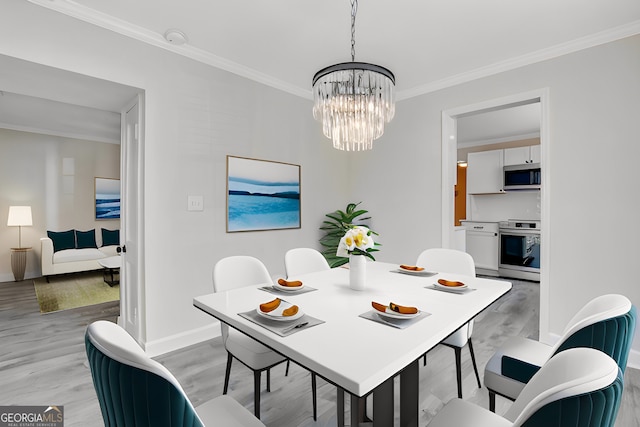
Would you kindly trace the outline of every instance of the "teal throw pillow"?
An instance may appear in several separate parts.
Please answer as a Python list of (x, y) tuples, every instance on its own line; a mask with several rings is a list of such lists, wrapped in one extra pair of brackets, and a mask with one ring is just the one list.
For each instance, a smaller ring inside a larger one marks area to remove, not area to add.
[(102, 228), (101, 230), (102, 234), (102, 246), (119, 245), (120, 243), (120, 231), (118, 230), (110, 230)]
[(76, 249), (89, 248), (97, 248), (95, 237), (95, 230), (93, 229), (88, 231), (75, 231), (76, 235)]
[(73, 229), (63, 232), (59, 232), (47, 231), (47, 236), (53, 241), (54, 252), (69, 249), (75, 249), (76, 245), (75, 240), (75, 234)]

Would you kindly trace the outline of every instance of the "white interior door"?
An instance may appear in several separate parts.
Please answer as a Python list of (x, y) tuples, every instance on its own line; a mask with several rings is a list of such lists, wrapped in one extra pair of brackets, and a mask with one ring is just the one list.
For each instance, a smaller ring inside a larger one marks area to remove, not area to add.
[(121, 244), (122, 250), (121, 285), (121, 316), (120, 323), (142, 346), (146, 340), (144, 334), (145, 329), (144, 280), (144, 261), (142, 244), (143, 240), (141, 222), (143, 216), (142, 189), (143, 166), (142, 157), (143, 136), (141, 120), (141, 115), (143, 98), (140, 94), (125, 109), (122, 114), (122, 123), (123, 133), (121, 153), (121, 207), (122, 211), (121, 220)]

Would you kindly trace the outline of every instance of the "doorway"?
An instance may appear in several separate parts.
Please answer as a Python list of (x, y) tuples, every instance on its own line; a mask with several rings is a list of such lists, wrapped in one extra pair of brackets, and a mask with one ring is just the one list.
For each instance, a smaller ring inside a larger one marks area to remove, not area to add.
[[(96, 117), (102, 117), (101, 112), (115, 118), (116, 134), (114, 143), (121, 143), (121, 151), (128, 149), (120, 123), (126, 121), (118, 119), (132, 110), (132, 101), (144, 100), (144, 93), (142, 89), (32, 62), (0, 54), (0, 66), (3, 78), (0, 90), (24, 97), (40, 100), (42, 104), (70, 105), (75, 111), (88, 110), (93, 112), (92, 120), (86, 120), (92, 124), (99, 121)], [(137, 166), (143, 164), (143, 132), (144, 102), (139, 102), (136, 111), (140, 123), (133, 131), (138, 137), (134, 153), (130, 153), (128, 157), (135, 157), (136, 161), (131, 163), (137, 180), (133, 181), (136, 188), (141, 188), (143, 171)], [(54, 124), (59, 127), (54, 130), (43, 129), (35, 116), (36, 111), (45, 111), (34, 108), (26, 110), (24, 115), (18, 115), (18, 108), (12, 108), (12, 116), (20, 128), (38, 128), (37, 133), (68, 136), (58, 128), (67, 122), (63, 117)], [(121, 278), (121, 316), (124, 311), (122, 305), (129, 285), (134, 284), (138, 295), (143, 292), (144, 283), (137, 274), (137, 280), (130, 280), (128, 285), (124, 274)], [(142, 212), (140, 208), (133, 210), (123, 206), (121, 217), (121, 227), (124, 222), (140, 223)], [(124, 190), (129, 187), (132, 174), (125, 175), (121, 166), (121, 185)], [(48, 110), (43, 116), (50, 120), (61, 108)], [(143, 247), (136, 244), (138, 255), (135, 263), (141, 262)], [(145, 317), (140, 308), (136, 308), (137, 322)], [(143, 195), (138, 191), (138, 197), (132, 196), (138, 200), (138, 206), (142, 205)], [(143, 271), (142, 265), (136, 265), (137, 272)], [(145, 330), (142, 325), (137, 325), (137, 331)], [(141, 305), (141, 300), (136, 300), (137, 305)]]
[(550, 234), (549, 213), (550, 206), (549, 201), (549, 168), (545, 165), (549, 165), (549, 90), (546, 88), (447, 110), (442, 112), (442, 137), (441, 141), (442, 155), (442, 189), (442, 246), (446, 248), (454, 247), (456, 227), (454, 222), (455, 214), (455, 206), (454, 189), (457, 181), (458, 119), (462, 117), (538, 102), (540, 103), (540, 136), (541, 162), (544, 166), (541, 171), (542, 182), (547, 183), (541, 190), (541, 196), (540, 219), (542, 224), (541, 237), (543, 243), (541, 257), (540, 290), (540, 336), (547, 336), (549, 331), (549, 274), (548, 269), (549, 251), (552, 241)]

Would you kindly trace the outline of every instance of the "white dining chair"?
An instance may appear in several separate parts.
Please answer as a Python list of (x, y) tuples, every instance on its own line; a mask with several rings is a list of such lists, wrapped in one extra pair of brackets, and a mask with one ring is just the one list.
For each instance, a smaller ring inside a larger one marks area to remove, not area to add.
[[(444, 273), (458, 274), (472, 276), (476, 276), (475, 264), (472, 256), (465, 252), (453, 249), (437, 248), (424, 250), (417, 258), (416, 265), (424, 268), (429, 271)], [(473, 329), (474, 320), (473, 319), (440, 343), (446, 346), (453, 348), (455, 352), (457, 384), (458, 397), (462, 398), (461, 352), (463, 347), (468, 344), (472, 362), (479, 389), (481, 385), (471, 338)], [(423, 356), (425, 365), (427, 355)]]
[[(225, 375), (223, 394), (227, 394), (230, 374), (233, 359), (236, 359), (253, 371), (254, 375), (254, 414), (260, 419), (260, 395), (261, 373), (266, 370), (267, 376), (267, 391), (270, 391), (270, 369), (274, 366), (289, 360), (253, 339), (221, 322), (221, 331), (224, 345), (228, 354)], [(222, 292), (243, 287), (268, 283), (272, 283), (268, 270), (261, 261), (256, 258), (248, 256), (231, 256), (222, 259), (215, 264), (213, 271), (213, 286), (215, 292)], [(314, 411), (316, 406), (314, 397)]]
[[(219, 396), (194, 407), (178, 381), (166, 367), (149, 357), (132, 337), (120, 326), (112, 322), (101, 320), (92, 323), (87, 327), (85, 335), (85, 347), (90, 370), (105, 426), (110, 427), (132, 426), (143, 427), (195, 427), (214, 426), (237, 427), (265, 427), (262, 423), (230, 396)], [(98, 424), (95, 419), (93, 425)]]
[(427, 427), (564, 427), (568, 426), (613, 427), (620, 407), (623, 389), (623, 374), (614, 360), (603, 352), (590, 348), (574, 348), (565, 351), (552, 358), (534, 375), (513, 404), (502, 417), (486, 409), (461, 399), (451, 399), (435, 416)]
[(486, 365), (484, 373), (484, 382), (489, 392), (489, 409), (495, 412), (495, 396), (499, 395), (513, 401), (518, 397), (531, 377), (548, 361), (568, 349), (578, 347), (588, 347), (602, 351), (614, 359), (624, 374), (635, 331), (637, 314), (635, 307), (626, 296), (615, 294), (608, 294), (596, 297), (583, 306), (568, 323), (562, 336), (554, 345), (548, 345), (539, 341), (517, 336), (509, 339), (495, 352)]
[(288, 279), (290, 278), (308, 273), (320, 271), (329, 270), (330, 266), (325, 258), (318, 250), (311, 248), (295, 248), (285, 252), (285, 271)]
[[(419, 255), (415, 265), (425, 268), (426, 270), (441, 273), (446, 273), (466, 275), (475, 277), (476, 273), (473, 258), (467, 253), (461, 251), (450, 249), (435, 248), (425, 250)], [(454, 349), (455, 353), (458, 398), (462, 398), (461, 350), (467, 344), (468, 344), (477, 381), (480, 388), (481, 386), (471, 339), (473, 324), (473, 319), (472, 319), (440, 343)], [(373, 400), (371, 396), (367, 396), (365, 408), (367, 418), (373, 419)], [(426, 366), (426, 353), (423, 357)]]
[[(318, 250), (311, 248), (295, 248), (285, 252), (285, 271), (288, 279), (308, 273), (327, 270), (330, 270), (330, 267), (324, 256)], [(311, 375), (312, 379), (313, 409), (313, 418), (317, 421), (317, 388), (316, 375), (312, 371)], [(288, 374), (289, 364), (287, 364), (286, 374)]]

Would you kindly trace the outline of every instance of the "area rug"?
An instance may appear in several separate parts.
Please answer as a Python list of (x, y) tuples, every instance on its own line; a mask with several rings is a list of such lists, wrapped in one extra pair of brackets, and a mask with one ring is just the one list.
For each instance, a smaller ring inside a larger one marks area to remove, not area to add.
[(47, 283), (45, 278), (34, 279), (34, 286), (41, 313), (47, 313), (119, 300), (120, 296), (120, 289), (119, 284), (111, 287), (104, 282), (102, 272), (87, 272), (56, 276), (50, 277), (50, 283)]

